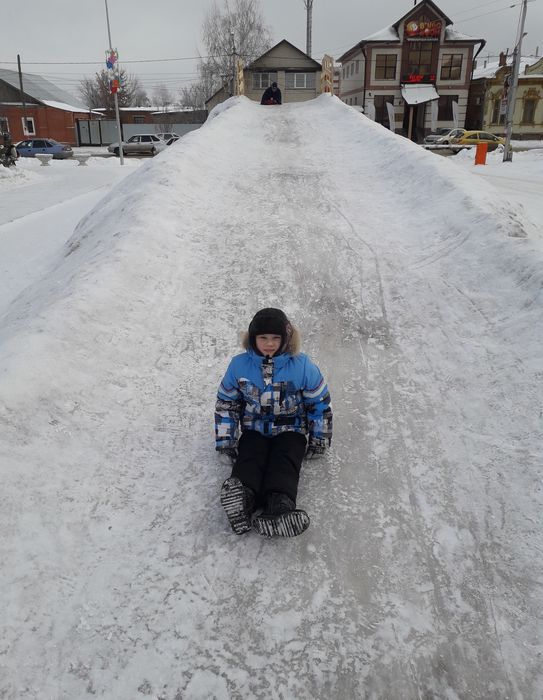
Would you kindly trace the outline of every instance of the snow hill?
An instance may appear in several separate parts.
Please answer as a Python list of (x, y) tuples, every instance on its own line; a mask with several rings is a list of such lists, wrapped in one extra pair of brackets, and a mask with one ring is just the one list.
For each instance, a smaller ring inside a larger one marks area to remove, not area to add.
[[(378, 126), (336, 99), (324, 96), (310, 102), (266, 109), (244, 98), (233, 98), (212, 113), (208, 123), (126, 177), (77, 226), (47, 275), (22, 291), (0, 318), (0, 471), (2, 486), (0, 697), (65, 700), (88, 698), (182, 700), (255, 698), (268, 700), (542, 698), (542, 455), (541, 378), (543, 252), (532, 223), (452, 160), (438, 157)], [(303, 333), (304, 348), (323, 369), (333, 396), (335, 425), (332, 454), (303, 468), (299, 502), (313, 517), (309, 531), (285, 542), (231, 534), (218, 502), (219, 487), (229, 471), (215, 458), (212, 422), (215, 393), (230, 356), (238, 350), (238, 334), (262, 306), (281, 306)]]

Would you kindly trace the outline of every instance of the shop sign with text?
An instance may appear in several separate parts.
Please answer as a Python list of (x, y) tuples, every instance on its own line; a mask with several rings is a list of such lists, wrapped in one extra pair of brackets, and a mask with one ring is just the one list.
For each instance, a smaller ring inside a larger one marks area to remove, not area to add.
[(436, 82), (436, 74), (426, 74), (411, 73), (402, 75), (401, 83), (416, 84), (418, 83), (423, 84), (432, 84)]
[(405, 24), (405, 34), (408, 39), (425, 40), (439, 40), (442, 28), (442, 22), (439, 20), (424, 20), (422, 19), (417, 21), (413, 20), (410, 21)]

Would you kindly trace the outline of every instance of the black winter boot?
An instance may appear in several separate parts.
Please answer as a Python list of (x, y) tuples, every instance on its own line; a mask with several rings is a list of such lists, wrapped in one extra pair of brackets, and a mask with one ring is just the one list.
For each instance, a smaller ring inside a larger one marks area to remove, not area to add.
[(220, 499), (229, 521), (231, 527), (235, 534), (240, 535), (251, 530), (251, 518), (255, 504), (255, 495), (251, 488), (246, 487), (237, 477), (230, 477), (222, 484)]
[(288, 537), (293, 537), (299, 535), (309, 527), (310, 521), (309, 517), (305, 511), (295, 508), (295, 503), (287, 494), (275, 492), (268, 495), (266, 502), (266, 507), (265, 511), (253, 519), (253, 526), (259, 534), (269, 537), (277, 536)]

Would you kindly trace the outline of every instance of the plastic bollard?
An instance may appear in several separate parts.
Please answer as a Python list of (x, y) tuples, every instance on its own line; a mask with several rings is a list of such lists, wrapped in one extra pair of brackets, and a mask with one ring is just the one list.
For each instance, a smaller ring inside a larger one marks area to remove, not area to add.
[(488, 149), (488, 143), (479, 143), (476, 147), (475, 161), (475, 165), (486, 165), (486, 160)]

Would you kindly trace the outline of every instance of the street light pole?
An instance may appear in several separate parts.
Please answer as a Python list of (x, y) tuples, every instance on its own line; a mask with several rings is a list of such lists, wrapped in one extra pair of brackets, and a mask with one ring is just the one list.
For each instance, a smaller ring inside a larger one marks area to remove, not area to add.
[[(116, 122), (118, 138), (119, 148), (120, 165), (124, 165), (124, 158), (122, 142), (122, 137), (120, 119), (117, 90), (114, 93), (114, 101), (116, 117)], [(105, 0), (105, 4), (107, 27), (109, 43), (110, 53), (114, 52), (113, 51), (110, 28), (110, 26), (107, 0)]]
[(312, 49), (312, 18), (313, 0), (303, 0), (306, 8), (306, 54), (311, 57)]
[(524, 31), (528, 0), (523, 0), (521, 15), (521, 19), (519, 27), (519, 31), (513, 57), (511, 84), (508, 91), (507, 100), (506, 125), (506, 136), (504, 150), (503, 162), (510, 162), (514, 159), (511, 145), (516, 97), (520, 67), (522, 56), (522, 42), (524, 35)]

